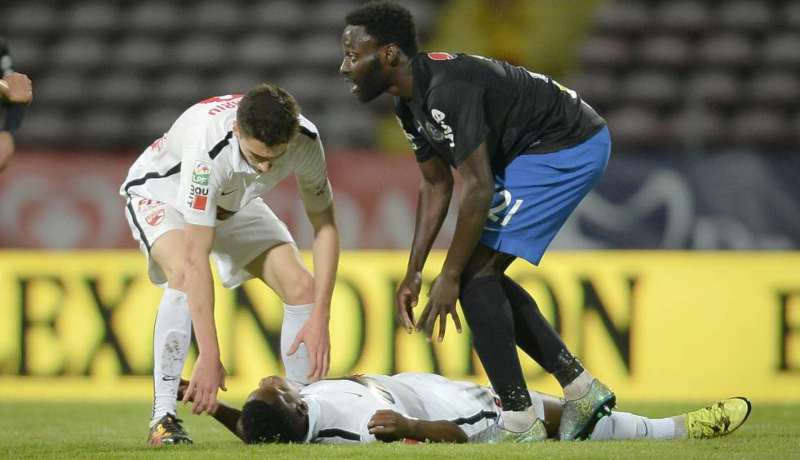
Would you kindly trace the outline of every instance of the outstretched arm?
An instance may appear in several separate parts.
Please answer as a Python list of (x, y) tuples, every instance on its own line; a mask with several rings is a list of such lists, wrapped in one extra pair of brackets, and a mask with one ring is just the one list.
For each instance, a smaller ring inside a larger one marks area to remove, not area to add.
[(434, 241), (439, 232), (447, 214), (453, 188), (453, 178), (452, 173), (448, 165), (438, 157), (435, 156), (419, 164), (422, 176), (419, 192), (413, 241), (405, 276), (397, 290), (396, 297), (399, 318), (401, 323), (410, 333), (413, 329), (414, 325), (412, 309), (417, 304), (421, 283), (421, 273)]
[[(240, 439), (244, 441), (243, 433), (240, 421), (241, 414), (241, 410), (235, 408), (219, 400), (216, 410), (209, 413), (213, 418), (225, 426), (230, 431)], [(185, 391), (189, 385), (189, 381), (181, 379), (177, 399), (182, 401)], [(193, 402), (192, 398), (189, 398), (188, 402)]]
[(194, 399), (193, 413), (200, 414), (205, 411), (214, 412), (217, 401), (217, 392), (220, 388), (226, 391), (224, 369), (221, 363), (214, 314), (214, 303), (213, 282), (209, 260), (215, 232), (214, 228), (186, 223), (184, 231), (186, 252), (184, 288), (188, 298), (195, 335), (198, 343), (199, 353), (192, 373), (192, 377), (186, 395)]
[(312, 364), (309, 377), (312, 381), (319, 380), (327, 374), (330, 363), (330, 345), (329, 326), (331, 301), (336, 277), (340, 249), (338, 228), (336, 224), (333, 203), (326, 208), (317, 212), (308, 212), (309, 219), (314, 229), (315, 237), (313, 245), (314, 277), (314, 309), (311, 317), (299, 333), (295, 341), (298, 346), (302, 340), (306, 345)]
[(392, 442), (405, 439), (411, 439), (422, 442), (453, 443), (466, 443), (468, 438), (464, 431), (456, 424), (448, 421), (428, 421), (408, 418), (396, 412), (389, 410), (379, 410), (373, 416), (368, 424), (369, 432), (382, 442)]
[(430, 291), (428, 303), (420, 316), (416, 330), (423, 330), (428, 338), (432, 338), (435, 320), (439, 319), (439, 328), (438, 341), (442, 341), (445, 335), (447, 314), (452, 315), (458, 332), (462, 330), (455, 307), (459, 293), (461, 276), (480, 239), (490, 206), (493, 193), (493, 178), (488, 154), (485, 143), (481, 143), (476, 150), (472, 153), (459, 165), (458, 170), (463, 180), (456, 229), (441, 272), (434, 281)]

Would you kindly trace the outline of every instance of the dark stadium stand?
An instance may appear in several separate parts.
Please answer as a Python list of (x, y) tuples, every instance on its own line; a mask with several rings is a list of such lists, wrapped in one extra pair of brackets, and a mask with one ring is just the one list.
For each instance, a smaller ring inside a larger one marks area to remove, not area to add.
[[(340, 56), (338, 37), (345, 13), (356, 0), (194, 1), (61, 1), (29, 0), (0, 6), (0, 28), (9, 40), (19, 69), (35, 77), (37, 100), (20, 135), (20, 143), (31, 146), (60, 147), (57, 135), (36, 124), (47, 123), (54, 132), (67, 131), (74, 146), (140, 147), (159, 135), (183, 108), (201, 98), (220, 93), (241, 91), (260, 81), (275, 81), (293, 92), (307, 115), (318, 124), (329, 147), (375, 146), (377, 113), (387, 113), (388, 101), (364, 107), (355, 101), (337, 73)], [(740, 145), (782, 150), (800, 143), (800, 110), (800, 2), (785, 0), (678, 0), (626, 0), (602, 4), (579, 54), (579, 66), (564, 80), (610, 120), (617, 150), (707, 149)], [(415, 13), (423, 37), (431, 35), (441, 2), (404, 1)]]
[(800, 95), (800, 2), (784, 0), (761, 1), (751, 0), (723, 1), (684, 0), (676, 1), (630, 1), (608, 2), (598, 10), (593, 28), (580, 51), (580, 65), (566, 81), (609, 118), (617, 150), (660, 150), (677, 148), (699, 151), (716, 148), (747, 147), (769, 150), (790, 149), (800, 143), (800, 131), (793, 121), (800, 117), (797, 105)]
[[(11, 44), (17, 68), (33, 77), (36, 87), (36, 100), (19, 135), (19, 144), (30, 147), (142, 148), (165, 131), (184, 108), (203, 98), (221, 93), (241, 92), (264, 80), (279, 83), (295, 95), (306, 115), (319, 125), (327, 147), (372, 147), (375, 143), (375, 111), (386, 111), (387, 103), (364, 107), (353, 98), (338, 73), (341, 56), (339, 37), (346, 12), (360, 2), (354, 0), (198, 1), (134, 1), (28, 0), (21, 2), (3, 2), (0, 8), (0, 31)], [(421, 35), (425, 38), (436, 19), (437, 3), (420, 0), (403, 1), (417, 16)]]

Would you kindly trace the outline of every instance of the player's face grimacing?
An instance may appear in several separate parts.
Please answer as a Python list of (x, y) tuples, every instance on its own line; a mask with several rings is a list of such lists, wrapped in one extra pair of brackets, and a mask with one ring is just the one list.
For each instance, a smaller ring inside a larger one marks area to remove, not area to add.
[(368, 34), (363, 26), (348, 25), (345, 29), (342, 36), (342, 42), (344, 57), (339, 71), (348, 81), (352, 82), (351, 93), (355, 94), (361, 102), (365, 103), (374, 99), (387, 90), (391, 86), (387, 71), (380, 57), (380, 52), (384, 47), (376, 45), (375, 39)]
[(239, 142), (240, 151), (246, 162), (258, 172), (263, 175), (268, 172), (272, 166), (273, 162), (285, 154), (288, 149), (288, 143), (269, 146), (255, 138), (242, 135), (236, 124), (233, 129)]
[(277, 376), (264, 377), (260, 382), (259, 388), (250, 393), (246, 401), (256, 400), (260, 400), (274, 406), (283, 406), (287, 409), (289, 413), (295, 413), (299, 416), (304, 417), (308, 415), (308, 407), (306, 402), (302, 400), (301, 396), (284, 378)]

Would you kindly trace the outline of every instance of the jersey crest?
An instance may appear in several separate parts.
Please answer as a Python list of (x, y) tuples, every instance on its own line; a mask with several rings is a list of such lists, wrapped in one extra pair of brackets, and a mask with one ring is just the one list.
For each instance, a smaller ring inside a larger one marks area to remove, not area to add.
[(452, 54), (445, 52), (428, 52), (427, 55), (429, 59), (437, 61), (452, 60), (456, 58), (456, 56)]

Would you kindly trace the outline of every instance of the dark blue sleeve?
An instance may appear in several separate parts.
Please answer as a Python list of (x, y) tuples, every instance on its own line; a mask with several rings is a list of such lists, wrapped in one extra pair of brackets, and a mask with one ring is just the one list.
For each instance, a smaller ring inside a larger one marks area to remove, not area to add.
[[(24, 116), (25, 106), (18, 104), (9, 104), (2, 100), (2, 105), (6, 108), (5, 121), (2, 127), (0, 127), (0, 131), (8, 131), (13, 134), (18, 130), (22, 122)], [(13, 64), (8, 46), (4, 39), (0, 36), (0, 75), (5, 76), (13, 72)]]
[(9, 49), (4, 39), (0, 36), (0, 76), (5, 76), (13, 72), (13, 64)]

